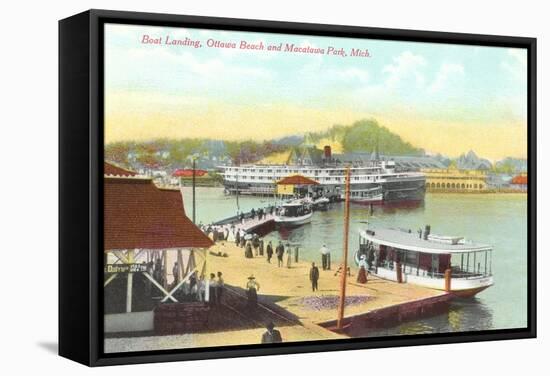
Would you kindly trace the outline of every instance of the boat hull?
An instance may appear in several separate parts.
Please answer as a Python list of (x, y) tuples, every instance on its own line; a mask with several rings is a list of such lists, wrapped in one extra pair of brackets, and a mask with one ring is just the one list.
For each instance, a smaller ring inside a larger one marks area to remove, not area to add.
[[(463, 278), (451, 278), (450, 289), (450, 293), (458, 297), (462, 297), (466, 298), (471, 297), (493, 285), (493, 277), (489, 275), (490, 276), (483, 276)], [(414, 273), (402, 273), (403, 282), (441, 291), (445, 291), (445, 278), (432, 278), (428, 275), (417, 275)], [(377, 272), (370, 272), (374, 275), (380, 278), (393, 281), (397, 281), (397, 274), (395, 270), (379, 267)]]
[(491, 286), (489, 285), (486, 286), (463, 290), (451, 290), (452, 295), (462, 298), (470, 298), (475, 296), (475, 295)]
[(293, 217), (275, 216), (274, 219), (275, 224), (279, 226), (290, 227), (299, 226), (311, 222), (311, 219), (313, 215), (313, 212), (312, 212), (305, 215), (297, 217)]
[(370, 198), (354, 198), (350, 199), (351, 202), (359, 204), (382, 204), (384, 200), (383, 195), (384, 194), (380, 194)]
[[(425, 178), (421, 179), (417, 178), (413, 179), (408, 179), (404, 178), (399, 180), (385, 181), (367, 184), (363, 183), (351, 183), (351, 190), (366, 190), (381, 187), (383, 194), (383, 203), (395, 201), (395, 202), (408, 201), (423, 201), (425, 194)], [(230, 180), (224, 179), (225, 190), (230, 194), (235, 194), (238, 190), (239, 194), (263, 196), (276, 194), (275, 189), (272, 182), (260, 183), (259, 182), (253, 183), (237, 182)], [(324, 195), (332, 200), (341, 200), (345, 187), (343, 184), (323, 184), (322, 186), (325, 191)]]

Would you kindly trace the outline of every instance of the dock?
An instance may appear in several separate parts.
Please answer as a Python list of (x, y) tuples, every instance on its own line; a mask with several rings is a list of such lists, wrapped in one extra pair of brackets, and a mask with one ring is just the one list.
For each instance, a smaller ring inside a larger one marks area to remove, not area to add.
[[(330, 270), (323, 271), (320, 267), (319, 291), (312, 292), (309, 277), (311, 262), (302, 260), (295, 264), (294, 257), (290, 268), (286, 267), (286, 254), (284, 267), (278, 267), (276, 256), (268, 263), (265, 257), (244, 258), (244, 248), (237, 247), (233, 242), (218, 241), (210, 250), (208, 257), (208, 273), (222, 271), (226, 286), (226, 293), (233, 301), (240, 294), (243, 300), (242, 309), (246, 310), (244, 302), (247, 277), (253, 274), (260, 285), (258, 296), (259, 308), (266, 313), (251, 318), (252, 325), (188, 334), (139, 337), (129, 338), (106, 338), (106, 348), (123, 348), (127, 351), (197, 347), (222, 346), (259, 343), (262, 334), (265, 330), (263, 325), (270, 312), (282, 318), (274, 321), (285, 342), (298, 342), (316, 340), (350, 338), (345, 332), (338, 332), (331, 330), (337, 318), (337, 306), (333, 303), (339, 295), (340, 274), (334, 275), (338, 266), (335, 262)], [(437, 304), (448, 302), (452, 296), (446, 292), (404, 283), (398, 283), (370, 276), (366, 284), (356, 283), (357, 268), (351, 267), (347, 285), (347, 296), (344, 319), (348, 326), (360, 325), (362, 329), (370, 324), (380, 325), (387, 321), (406, 320), (425, 313)], [(242, 311), (234, 314), (242, 315)]]
[(233, 216), (213, 223), (212, 225), (217, 226), (223, 228), (229, 228), (233, 227), (237, 229), (240, 229), (247, 233), (252, 233), (258, 231), (263, 232), (262, 230), (273, 228), (274, 224), (274, 215), (267, 213), (260, 219), (257, 215), (253, 218), (246, 216), (242, 222), (238, 216)]
[[(331, 270), (324, 271), (320, 268), (319, 290), (312, 293), (309, 278), (310, 262), (304, 260), (297, 263), (293, 260), (290, 268), (286, 268), (286, 254), (284, 267), (277, 267), (277, 261), (274, 257), (269, 264), (264, 256), (248, 259), (244, 258), (244, 249), (227, 242), (217, 242), (212, 251), (226, 253), (227, 257), (209, 256), (209, 267), (212, 272), (222, 271), (224, 275), (226, 284), (235, 286), (244, 287), (249, 275), (254, 275), (261, 287), (259, 293), (259, 301), (268, 304), (273, 304), (298, 317), (302, 324), (313, 324), (319, 326), (326, 326), (337, 317), (337, 306), (325, 309), (316, 309), (302, 303), (309, 299), (315, 302), (315, 298), (337, 297), (339, 293), (340, 274), (335, 275), (338, 265), (333, 263)], [(346, 306), (345, 318), (350, 319), (379, 309), (436, 297), (446, 297), (448, 293), (419, 286), (405, 283), (401, 284), (371, 276), (366, 284), (355, 283), (358, 269), (351, 267), (351, 275), (348, 279), (347, 292), (347, 297), (366, 297), (365, 301)], [(320, 265), (320, 260), (315, 264)]]
[[(337, 302), (340, 286), (340, 274), (336, 275), (337, 264), (333, 263), (332, 270), (324, 270), (319, 266), (319, 290), (313, 293), (309, 279), (310, 261), (302, 260), (295, 264), (293, 256), (290, 268), (286, 266), (287, 254), (284, 258), (285, 267), (278, 267), (276, 256), (268, 263), (265, 255), (245, 259), (243, 249), (228, 241), (218, 241), (210, 249), (208, 257), (208, 273), (222, 272), (226, 287), (224, 311), (214, 315), (229, 325), (215, 325), (216, 329), (202, 332), (168, 335), (143, 334), (138, 336), (105, 338), (105, 350), (114, 349), (121, 351), (144, 351), (154, 349), (178, 349), (182, 348), (224, 346), (259, 343), (267, 321), (273, 321), (280, 332), (284, 342), (297, 342), (319, 340), (342, 339), (352, 337), (354, 328), (360, 328), (364, 333), (365, 328), (397, 324), (404, 320), (413, 319), (429, 312), (436, 307), (447, 304), (453, 296), (448, 293), (406, 283), (399, 283), (369, 276), (366, 284), (356, 283), (357, 268), (351, 266), (347, 287), (344, 321), (347, 329), (340, 331), (333, 330), (338, 314)], [(251, 316), (247, 310), (245, 286), (251, 274), (261, 286), (258, 292), (259, 313)], [(263, 220), (246, 223), (249, 230), (274, 220), (268, 216)], [(316, 264), (320, 266), (320, 255)]]

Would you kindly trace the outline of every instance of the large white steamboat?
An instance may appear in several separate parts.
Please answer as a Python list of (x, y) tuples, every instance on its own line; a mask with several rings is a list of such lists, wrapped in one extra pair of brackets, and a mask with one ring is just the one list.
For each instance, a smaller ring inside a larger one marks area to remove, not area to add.
[[(345, 168), (343, 164), (312, 164), (301, 164), (269, 165), (255, 164), (235, 166), (221, 166), (226, 192), (231, 194), (272, 195), (276, 193), (276, 183), (286, 177), (294, 175), (300, 175), (314, 180), (320, 184), (314, 188), (321, 194), (326, 197), (339, 199), (343, 198), (345, 179)], [(425, 183), (426, 179), (424, 173), (413, 171), (397, 171), (394, 161), (376, 160), (351, 166), (351, 184), (350, 200), (360, 202), (366, 202), (372, 199), (376, 202), (402, 200), (423, 200), (425, 192)], [(370, 192), (377, 192), (376, 197), (372, 198)]]

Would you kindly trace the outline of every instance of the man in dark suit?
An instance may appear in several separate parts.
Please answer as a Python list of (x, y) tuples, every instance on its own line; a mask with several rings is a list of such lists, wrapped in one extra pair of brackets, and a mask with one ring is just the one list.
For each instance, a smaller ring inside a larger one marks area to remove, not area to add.
[(263, 333), (262, 338), (262, 343), (278, 343), (282, 342), (282, 338), (280, 333), (278, 330), (274, 329), (274, 324), (270, 321), (266, 326), (267, 331)]
[(285, 249), (281, 241), (279, 241), (279, 243), (277, 247), (276, 248), (276, 252), (278, 263), (278, 267), (282, 267), (283, 265), (283, 258)]
[(319, 268), (315, 265), (314, 261), (310, 270), (309, 277), (310, 280), (312, 285), (312, 291), (314, 291), (318, 290)]
[(266, 249), (267, 255), (267, 262), (269, 263), (272, 261), (270, 261), (273, 255), (273, 248), (272, 243), (273, 242), (269, 241)]

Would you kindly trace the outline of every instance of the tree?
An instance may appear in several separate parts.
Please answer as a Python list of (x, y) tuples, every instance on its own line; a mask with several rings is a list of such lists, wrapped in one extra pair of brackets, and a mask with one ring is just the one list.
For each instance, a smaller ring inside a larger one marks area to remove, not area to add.
[(350, 127), (346, 128), (342, 141), (342, 146), (346, 152), (371, 152), (377, 149), (381, 154), (388, 155), (422, 155), (422, 150), (414, 147), (409, 143), (402, 140), (401, 137), (393, 133), (386, 128), (379, 125), (375, 119), (363, 120), (356, 122)]

